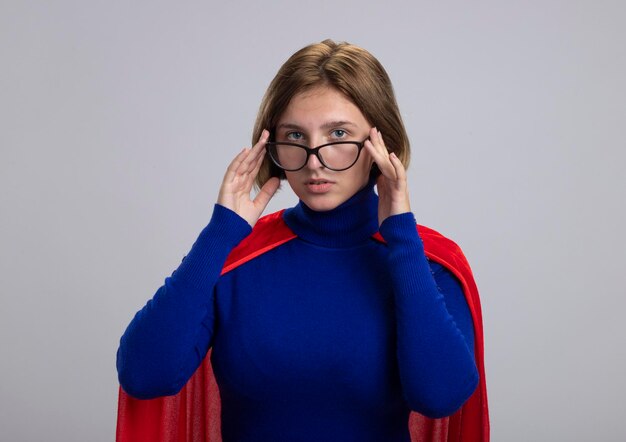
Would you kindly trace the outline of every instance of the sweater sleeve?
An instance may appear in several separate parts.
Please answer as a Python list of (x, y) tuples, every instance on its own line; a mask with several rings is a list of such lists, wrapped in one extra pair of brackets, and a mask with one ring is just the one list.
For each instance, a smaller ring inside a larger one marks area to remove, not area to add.
[(473, 354), (473, 332), (471, 315), (459, 283), (449, 271), (434, 263), (432, 269), (424, 253), (424, 247), (415, 227), (415, 220), (412, 212), (388, 217), (379, 229), (389, 248), (388, 262), (394, 291), (397, 326), (397, 355), (401, 382), (405, 398), (411, 409), (432, 418), (437, 418), (453, 414), (471, 395), (478, 384), (478, 373)]
[(212, 343), (214, 320), (214, 288), (226, 258), (232, 249), (252, 231), (250, 225), (233, 211), (216, 204), (209, 224), (203, 229), (189, 252), (182, 260), (180, 265), (156, 292), (152, 299), (135, 315), (121, 338), (117, 354), (118, 379), (123, 389), (130, 395), (140, 399), (177, 394), (199, 366)]

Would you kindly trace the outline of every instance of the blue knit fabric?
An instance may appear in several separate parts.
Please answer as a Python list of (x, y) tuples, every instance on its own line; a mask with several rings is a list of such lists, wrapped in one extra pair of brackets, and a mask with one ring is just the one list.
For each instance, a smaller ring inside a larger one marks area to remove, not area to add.
[(387, 245), (370, 238), (378, 230), (377, 211), (378, 199), (371, 184), (336, 209), (317, 213), (301, 203), (285, 212), (284, 219), (298, 237), (219, 277), (220, 271), (229, 252), (252, 230), (236, 213), (216, 204), (210, 223), (203, 230), (182, 263), (131, 322), (121, 339), (117, 362), (120, 385), (133, 397), (148, 398), (177, 393), (202, 361), (209, 347), (213, 347), (212, 362), (222, 401), (222, 434), (225, 441), (409, 441), (407, 421), (410, 408), (432, 418), (453, 414), (477, 387), (478, 375), (473, 356), (473, 330), (471, 317), (458, 281), (448, 270), (426, 259), (412, 213), (391, 216), (379, 227)]

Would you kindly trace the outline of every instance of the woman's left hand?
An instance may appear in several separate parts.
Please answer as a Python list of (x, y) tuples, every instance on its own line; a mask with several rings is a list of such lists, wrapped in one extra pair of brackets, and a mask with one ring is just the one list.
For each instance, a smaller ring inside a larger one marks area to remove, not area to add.
[(378, 212), (379, 226), (388, 217), (394, 215), (409, 212), (411, 212), (406, 173), (404, 166), (394, 153), (389, 154), (386, 148), (381, 134), (375, 127), (370, 130), (369, 138), (365, 143), (365, 147), (372, 157), (381, 172), (377, 180), (377, 185), (379, 197), (379, 205)]

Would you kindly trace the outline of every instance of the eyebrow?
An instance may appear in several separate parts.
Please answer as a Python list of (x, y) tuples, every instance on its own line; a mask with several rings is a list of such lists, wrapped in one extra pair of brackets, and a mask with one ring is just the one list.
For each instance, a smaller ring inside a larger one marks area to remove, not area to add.
[[(323, 129), (329, 129), (333, 127), (342, 126), (356, 126), (356, 124), (352, 122), (344, 120), (339, 120), (335, 121), (330, 121), (325, 123), (320, 126)], [(277, 126), (277, 129), (291, 129), (302, 130), (305, 129), (296, 124), (290, 123), (282, 123)]]

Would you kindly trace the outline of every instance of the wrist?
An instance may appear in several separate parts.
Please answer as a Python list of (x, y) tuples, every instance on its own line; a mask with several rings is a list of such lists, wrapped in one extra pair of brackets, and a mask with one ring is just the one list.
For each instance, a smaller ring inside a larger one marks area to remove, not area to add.
[(422, 242), (417, 232), (415, 216), (412, 212), (405, 212), (388, 216), (380, 225), (380, 232), (387, 243), (391, 246), (398, 243), (415, 242)]

